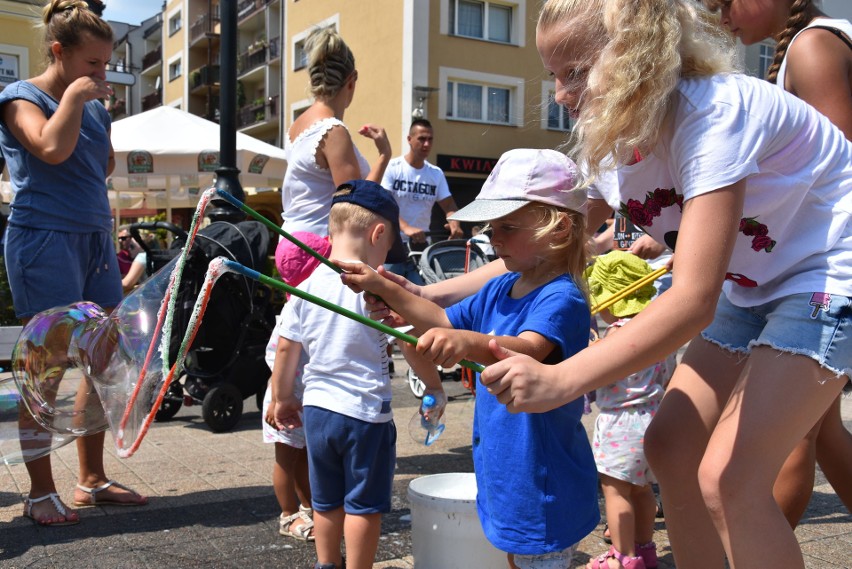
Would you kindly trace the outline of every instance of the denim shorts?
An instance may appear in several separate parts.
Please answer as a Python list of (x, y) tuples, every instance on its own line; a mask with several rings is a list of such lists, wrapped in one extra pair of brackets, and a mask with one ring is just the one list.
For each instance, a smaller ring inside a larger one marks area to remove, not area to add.
[(779, 351), (808, 357), (818, 362), (820, 366), (838, 375), (852, 375), (852, 344), (849, 340), (852, 333), (852, 298), (826, 293), (801, 293), (787, 296), (758, 306), (745, 308), (733, 305), (723, 293), (720, 298), (712, 324), (701, 333), (703, 338), (731, 352), (748, 354), (753, 346), (768, 346)]
[(524, 555), (514, 554), (514, 563), (520, 569), (563, 569), (570, 567), (576, 544), (566, 549), (561, 551), (551, 553), (535, 555)]
[(93, 302), (104, 308), (112, 308), (120, 304), (123, 294), (116, 252), (109, 232), (74, 233), (29, 228), (9, 225), (5, 240), (5, 260), (16, 316), (20, 318), (27, 318), (47, 309), (68, 305), (83, 300)]
[(414, 284), (422, 286), (425, 282), (420, 274), (417, 264), (411, 259), (406, 259), (405, 261), (393, 263), (385, 263), (384, 268), (391, 272), (404, 277)]
[(303, 419), (308, 451), (309, 473), (313, 508), (321, 512), (334, 510), (342, 506), (347, 514), (361, 515), (391, 512), (392, 485), (396, 459), (395, 447), (397, 435), (393, 420), (383, 423), (369, 423), (315, 406), (304, 406)]

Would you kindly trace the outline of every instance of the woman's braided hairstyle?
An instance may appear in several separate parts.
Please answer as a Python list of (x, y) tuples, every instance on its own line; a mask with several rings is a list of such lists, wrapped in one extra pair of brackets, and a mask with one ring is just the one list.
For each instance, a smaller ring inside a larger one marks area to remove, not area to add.
[(788, 48), (795, 35), (807, 26), (811, 19), (809, 12), (812, 5), (812, 0), (795, 0), (791, 6), (791, 11), (786, 23), (786, 27), (777, 38), (777, 42), (775, 50), (773, 62), (767, 71), (766, 80), (773, 83), (775, 82), (782, 62), (786, 54)]

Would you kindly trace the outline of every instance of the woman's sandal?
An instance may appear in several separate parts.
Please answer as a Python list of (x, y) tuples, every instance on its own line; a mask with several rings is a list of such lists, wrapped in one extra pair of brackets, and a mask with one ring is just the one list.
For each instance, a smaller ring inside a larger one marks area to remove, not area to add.
[[(78, 524), (80, 520), (76, 512), (69, 511), (61, 501), (57, 493), (50, 493), (38, 498), (32, 498), (28, 497), (24, 499), (24, 516), (31, 519), (40, 526), (65, 526)], [(61, 519), (51, 517), (47, 518), (38, 518), (31, 513), (34, 505), (45, 501), (50, 500)]]
[[(285, 536), (291, 537), (303, 541), (314, 541), (316, 537), (311, 533), (314, 527), (314, 523), (311, 515), (313, 510), (300, 505), (299, 511), (291, 515), (286, 516), (282, 513), (279, 518), (279, 534)], [(293, 529), (293, 523), (297, 520), (300, 520), (304, 523)]]
[(607, 559), (611, 558), (618, 561), (624, 569), (646, 569), (644, 561), (642, 557), (630, 557), (623, 554), (611, 547), (607, 553), (601, 555), (588, 564), (588, 569), (611, 569)]
[[(75, 499), (74, 503), (75, 507), (81, 507), (107, 505), (120, 506), (141, 506), (147, 504), (147, 499), (135, 491), (113, 480), (111, 480), (106, 483), (97, 487), (91, 488), (78, 484), (76, 488), (88, 494), (91, 496), (91, 502), (83, 502)], [(113, 486), (126, 491), (139, 498), (135, 500), (119, 500), (112, 498), (103, 497), (98, 499), (98, 493), (99, 493)]]

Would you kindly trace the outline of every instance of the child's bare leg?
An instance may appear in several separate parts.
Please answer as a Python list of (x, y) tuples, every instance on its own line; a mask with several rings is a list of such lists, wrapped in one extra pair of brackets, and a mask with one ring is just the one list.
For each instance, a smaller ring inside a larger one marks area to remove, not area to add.
[[(606, 518), (611, 533), (612, 545), (619, 552), (630, 557), (635, 557), (636, 527), (635, 513), (631, 499), (634, 484), (614, 478), (604, 474), (600, 474), (601, 484), (605, 501)], [(606, 561), (612, 569), (621, 569), (623, 565), (614, 558), (610, 558)]]
[(706, 509), (698, 483), (697, 473), (709, 438), (742, 368), (743, 355), (730, 353), (700, 338), (692, 341), (674, 375), (658, 411), (645, 434), (645, 453), (653, 471), (660, 482), (668, 532), (678, 569), (724, 567), (724, 552), (715, 527)]
[[(310, 500), (309, 485), (299, 489), (299, 478), (307, 478), (307, 458), (305, 449), (299, 449), (277, 441), (274, 445), (275, 449), (275, 463), (273, 469), (273, 488), (283, 516), (290, 516), (298, 512), (300, 503), (310, 508)], [(297, 517), (283, 530), (295, 531), (308, 522)], [(306, 497), (304, 493), (306, 488), (308, 492)], [(303, 475), (298, 471), (305, 470)]]
[(314, 511), (314, 523), (315, 545), (319, 564), (333, 563), (339, 568), (342, 564), (342, 557), (340, 544), (343, 537), (345, 512), (342, 507), (329, 511)]
[(344, 524), (344, 534), (347, 556), (347, 569), (372, 569), (375, 559), (381, 531), (381, 513), (358, 515), (346, 514)]
[(837, 397), (825, 415), (821, 424), (816, 444), (816, 456), (821, 469), (834, 490), (849, 512), (852, 512), (852, 434), (844, 426), (841, 416), (841, 397)]
[(774, 485), (773, 492), (774, 497), (791, 527), (795, 528), (806, 510), (812, 494), (815, 477), (816, 453), (816, 438), (821, 424), (816, 424), (803, 440), (799, 442), (785, 462)]
[(656, 501), (651, 484), (643, 486), (631, 485), (630, 501), (633, 507), (635, 519), (635, 542), (639, 544), (644, 544), (653, 541), (653, 537), (656, 512)]
[(785, 353), (766, 347), (756, 347), (752, 351), (743, 373), (712, 435), (699, 470), (699, 481), (707, 507), (723, 541), (732, 568), (766, 567), (805, 567), (796, 537), (773, 498), (772, 489), (781, 467), (794, 447), (823, 415), (842, 388), (842, 382), (809, 358)]

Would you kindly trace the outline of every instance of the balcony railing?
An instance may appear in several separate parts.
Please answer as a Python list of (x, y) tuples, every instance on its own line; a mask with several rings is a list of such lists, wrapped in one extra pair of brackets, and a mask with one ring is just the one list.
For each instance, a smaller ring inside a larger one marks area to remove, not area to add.
[(257, 47), (251, 48), (238, 56), (237, 65), (237, 73), (240, 75), (267, 63), (267, 47), (263, 45)]
[(189, 89), (192, 90), (205, 86), (217, 85), (220, 80), (220, 65), (207, 65), (190, 72), (189, 85)]
[(237, 5), (237, 19), (239, 21), (249, 16), (273, 1), (271, 0), (242, 0)]
[(202, 14), (190, 28), (190, 41), (192, 42), (211, 34), (215, 35), (215, 26), (220, 22), (218, 14)]
[(161, 95), (159, 91), (155, 91), (145, 96), (142, 99), (142, 112), (152, 109), (161, 105)]
[(244, 128), (258, 123), (270, 121), (278, 116), (278, 96), (273, 96), (264, 101), (255, 101), (254, 103), (241, 107), (238, 111), (238, 128)]
[(158, 46), (158, 47), (144, 55), (142, 61), (142, 69), (147, 69), (158, 63), (162, 61), (162, 46)]

